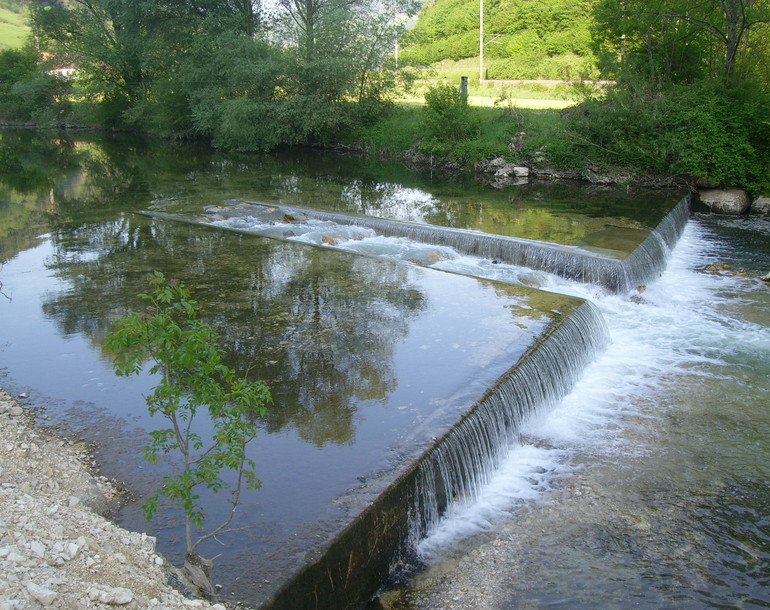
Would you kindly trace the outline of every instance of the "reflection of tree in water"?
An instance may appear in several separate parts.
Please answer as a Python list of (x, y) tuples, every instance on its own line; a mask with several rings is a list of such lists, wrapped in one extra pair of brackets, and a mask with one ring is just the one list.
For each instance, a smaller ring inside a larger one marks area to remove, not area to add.
[(395, 343), (407, 332), (408, 319), (424, 307), (423, 295), (410, 283), (408, 266), (301, 246), (242, 236), (128, 215), (106, 223), (88, 225), (53, 235), (55, 254), (49, 265), (71, 285), (67, 293), (51, 294), (43, 308), (65, 333), (82, 333), (99, 343), (111, 320), (141, 306), (135, 295), (144, 290), (147, 271), (157, 269), (186, 283), (201, 306), (204, 317), (216, 327), (233, 367), (271, 385), (276, 404), (265, 417), (265, 426), (274, 432), (292, 426), (300, 437), (317, 445), (350, 442), (354, 435), (354, 416), (362, 401), (381, 400), (396, 387), (391, 357)]
[(37, 242), (37, 236), (47, 231), (49, 217), (56, 204), (57, 185), (78, 172), (77, 156), (72, 147), (49, 136), (45, 138), (31, 136), (30, 130), (3, 131), (0, 135), (0, 261), (8, 260), (21, 251), (34, 246)]
[(281, 397), (283, 413), (275, 411), (268, 417), (271, 427), (283, 427), (287, 418), (291, 419), (301, 437), (318, 445), (331, 441), (341, 443), (352, 439), (356, 403), (369, 400), (383, 400), (395, 387), (395, 378), (391, 366), (393, 345), (406, 333), (409, 317), (423, 307), (422, 295), (409, 285), (406, 267), (369, 259), (335, 255), (314, 249), (297, 250), (293, 248), (286, 253), (295, 260), (279, 262), (280, 269), (292, 268), (279, 299), (264, 299), (257, 311), (268, 312), (262, 340), (254, 343), (263, 351), (268, 363), (278, 363), (276, 380), (281, 381), (274, 394)]
[[(164, 179), (186, 175), (192, 168), (207, 165), (211, 155), (188, 146), (182, 156), (175, 147), (151, 145), (145, 140), (124, 136), (115, 140), (87, 132), (56, 132), (32, 130), (3, 130), (0, 134), (0, 260), (7, 260), (20, 251), (33, 246), (38, 235), (51, 231), (76, 229), (84, 223), (104, 218), (110, 210), (114, 213), (142, 206), (164, 193)], [(91, 218), (84, 214), (89, 210)]]

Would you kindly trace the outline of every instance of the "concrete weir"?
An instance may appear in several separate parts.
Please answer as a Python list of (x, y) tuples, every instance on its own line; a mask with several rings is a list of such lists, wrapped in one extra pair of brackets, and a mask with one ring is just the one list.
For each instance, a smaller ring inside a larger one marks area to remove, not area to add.
[[(607, 341), (605, 326), (595, 306), (580, 299), (519, 286), (461, 276), (373, 256), (366, 256), (279, 239), (260, 240), (249, 237), (253, 232), (215, 225), (199, 218), (151, 214), (159, 236), (170, 219), (200, 226), (191, 233), (198, 245), (219, 234), (239, 243), (237, 254), (247, 266), (255, 248), (267, 249), (262, 260), (302, 261), (302, 268), (320, 268), (321, 301), (313, 297), (313, 315), (338, 317), (340, 304), (345, 307), (344, 319), (359, 315), (358, 331), (335, 333), (341, 357), (356, 367), (375, 365), (391, 372), (387, 387), (374, 401), (357, 390), (343, 396), (346, 408), (360, 414), (354, 432), (340, 448), (327, 445), (308, 462), (277, 462), (268, 437), (255, 444), (266, 452), (256, 457), (264, 487), (255, 496), (277, 524), (287, 510), (301, 512), (290, 526), (283, 527), (257, 552), (241, 551), (249, 563), (229, 562), (223, 569), (237, 572), (238, 598), (262, 608), (339, 608), (360, 606), (381, 587), (410, 553), (412, 545), (436, 525), (451, 498), (472, 497), (518, 439), (520, 424), (529, 416), (553, 405), (570, 390), (576, 378)], [(335, 478), (315, 496), (299, 501), (299, 490), (330, 475)], [(307, 299), (289, 294), (286, 302), (270, 301), (269, 308), (278, 310)], [(286, 377), (310, 379), (311, 370), (302, 365)], [(273, 488), (288, 486), (293, 497), (270, 497)], [(306, 444), (277, 450), (287, 455), (307, 452)], [(356, 388), (367, 380), (350, 368), (344, 379), (354, 375)], [(384, 311), (374, 305), (383, 291), (388, 295)], [(287, 362), (302, 361), (288, 344)], [(347, 452), (364, 452), (365, 459), (346, 457)], [(370, 345), (374, 334), (387, 346)], [(334, 344), (324, 347), (324, 353), (337, 353)]]
[(623, 259), (573, 246), (428, 224), (308, 208), (295, 208), (280, 206), (268, 206), (255, 202), (240, 202), (246, 205), (276, 209), (291, 216), (369, 228), (379, 235), (391, 237), (404, 237), (419, 242), (451, 247), (463, 254), (485, 258), (555, 274), (570, 280), (599, 285), (614, 293), (625, 293), (658, 278), (665, 267), (669, 250), (678, 240), (690, 214), (691, 198), (688, 194), (679, 201), (663, 219), (635, 249)]
[[(407, 315), (394, 310), (395, 319), (408, 320), (391, 344), (393, 387), (378, 399), (386, 411), (401, 410), (400, 420), (377, 430), (372, 421), (358, 426), (352, 444), (367, 447), (369, 462), (356, 464), (329, 457), (329, 463), (314, 465), (319, 474), (278, 469), (285, 479), (322, 477), (322, 468), (341, 469), (345, 489), (313, 499), (293, 525), (287, 528), (237, 576), (240, 599), (265, 609), (361, 607), (408, 559), (413, 546), (436, 526), (451, 499), (473, 497), (517, 442), (521, 423), (537, 412), (550, 408), (567, 394), (582, 371), (609, 339), (601, 316), (591, 303), (572, 297), (406, 265), (379, 257), (345, 254), (326, 242), (295, 243), (314, 223), (362, 227), (379, 235), (396, 236), (552, 272), (575, 280), (600, 284), (614, 292), (626, 292), (659, 276), (689, 216), (689, 198), (683, 198), (637, 248), (622, 260), (571, 247), (456, 229), (322, 211), (234, 201), (208, 209), (205, 215), (147, 213), (155, 223), (178, 221), (205, 227), (216, 234), (258, 235), (286, 245), (269, 249), (309, 249), (325, 280), (333, 283), (334, 260), (359, 260), (354, 272), (372, 278), (368, 289), (355, 288), (368, 300), (388, 276), (394, 278), (390, 293), (409, 287), (409, 302), (419, 293), (421, 306)], [(331, 239), (337, 230), (323, 224), (319, 230)], [(354, 411), (362, 410), (360, 397), (351, 396)], [(379, 310), (364, 312), (366, 327)], [(439, 344), (443, 352), (419, 351)], [(360, 278), (343, 282), (354, 287)], [(260, 493), (268, 494), (268, 481)]]
[(295, 608), (334, 608), (361, 607), (375, 593), (408, 555), (412, 545), (436, 524), (450, 499), (473, 494), (497, 465), (507, 449), (518, 442), (519, 424), (530, 415), (553, 404), (566, 394), (583, 368), (605, 344), (607, 337), (603, 322), (592, 304), (575, 299), (568, 299), (560, 304), (561, 313), (508, 370), (484, 391), (479, 387), (468, 388), (447, 400), (446, 404), (457, 417), (449, 426), (442, 409), (412, 434), (412, 449), (400, 448), (408, 454), (398, 468), (384, 471), (369, 479), (367, 490), (350, 495), (346, 500), (359, 509), (350, 512), (350, 522), (321, 542), (306, 556), (304, 565), (295, 572), (259, 607), (272, 609)]

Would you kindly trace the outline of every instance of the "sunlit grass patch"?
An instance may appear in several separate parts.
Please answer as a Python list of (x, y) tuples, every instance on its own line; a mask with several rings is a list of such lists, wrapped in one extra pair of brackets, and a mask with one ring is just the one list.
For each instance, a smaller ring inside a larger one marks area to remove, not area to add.
[(17, 48), (22, 46), (28, 35), (30, 30), (27, 24), (27, 15), (0, 8), (0, 49), (9, 48)]

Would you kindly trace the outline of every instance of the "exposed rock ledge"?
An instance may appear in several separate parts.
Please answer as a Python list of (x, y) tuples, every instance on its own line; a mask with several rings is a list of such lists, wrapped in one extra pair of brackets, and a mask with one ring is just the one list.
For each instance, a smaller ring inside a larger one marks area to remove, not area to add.
[(224, 610), (224, 606), (186, 597), (167, 584), (165, 560), (154, 552), (155, 539), (145, 534), (126, 531), (99, 514), (92, 507), (104, 507), (115, 491), (106, 479), (93, 476), (87, 466), (88, 455), (83, 447), (34, 429), (27, 412), (0, 388), (0, 610), (12, 610), (42, 607), (84, 609), (113, 607), (170, 609), (217, 608)]

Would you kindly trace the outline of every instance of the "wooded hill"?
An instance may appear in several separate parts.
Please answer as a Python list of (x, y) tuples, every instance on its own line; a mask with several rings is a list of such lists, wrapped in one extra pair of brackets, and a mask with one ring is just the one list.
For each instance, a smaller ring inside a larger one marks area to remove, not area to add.
[[(484, 14), (484, 53), (485, 77), (491, 79), (562, 79), (593, 78), (598, 77), (597, 62), (592, 47), (593, 10), (597, 0), (483, 0)], [(401, 64), (428, 65), (447, 59), (454, 60), (479, 57), (480, 0), (428, 0), (423, 7), (416, 24), (403, 38), (400, 58)]]

